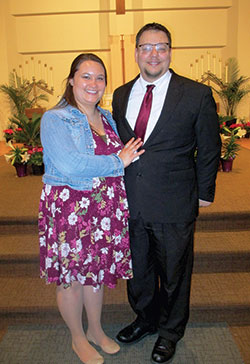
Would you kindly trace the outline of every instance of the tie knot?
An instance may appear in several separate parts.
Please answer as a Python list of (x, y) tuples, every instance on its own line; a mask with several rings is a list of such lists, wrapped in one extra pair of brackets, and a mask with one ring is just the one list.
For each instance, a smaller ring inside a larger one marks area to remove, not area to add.
[(147, 89), (146, 93), (150, 93), (152, 91), (155, 86), (154, 84), (151, 84), (146, 86), (147, 88)]

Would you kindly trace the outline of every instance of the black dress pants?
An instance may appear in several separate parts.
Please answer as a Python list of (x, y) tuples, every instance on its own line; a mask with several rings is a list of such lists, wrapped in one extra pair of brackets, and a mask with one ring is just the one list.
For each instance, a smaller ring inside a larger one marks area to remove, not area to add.
[(154, 223), (146, 222), (139, 216), (138, 218), (131, 220), (129, 224), (130, 232), (130, 240), (132, 255), (132, 262), (134, 277), (128, 281), (128, 298), (131, 306), (140, 321), (158, 327), (160, 336), (176, 342), (184, 335), (185, 328), (189, 317), (189, 310), (191, 279), (193, 264), (193, 239), (195, 222), (187, 223)]

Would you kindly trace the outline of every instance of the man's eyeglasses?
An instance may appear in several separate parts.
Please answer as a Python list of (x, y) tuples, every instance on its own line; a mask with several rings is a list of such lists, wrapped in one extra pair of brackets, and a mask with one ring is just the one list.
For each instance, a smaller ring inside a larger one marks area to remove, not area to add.
[(155, 50), (159, 53), (163, 53), (167, 52), (170, 48), (169, 43), (161, 43), (153, 44), (147, 43), (149, 44), (142, 44), (138, 45), (138, 48), (144, 53), (148, 53), (152, 52), (152, 51), (155, 46)]

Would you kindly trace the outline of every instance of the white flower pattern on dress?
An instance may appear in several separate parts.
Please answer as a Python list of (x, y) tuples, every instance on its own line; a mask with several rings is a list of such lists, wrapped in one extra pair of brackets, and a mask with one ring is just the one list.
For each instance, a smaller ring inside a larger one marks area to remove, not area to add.
[(108, 186), (107, 194), (109, 198), (110, 199), (114, 198), (114, 190), (113, 186), (109, 187)]
[(61, 246), (61, 253), (62, 257), (67, 257), (70, 251), (70, 245), (67, 243), (63, 243)]
[(70, 192), (69, 194), (69, 190), (68, 188), (64, 188), (60, 194), (59, 196), (64, 202), (68, 200), (69, 196)]
[(122, 215), (122, 211), (118, 208), (116, 211), (116, 216), (118, 220), (121, 220)]
[(71, 225), (75, 225), (78, 219), (78, 218), (75, 212), (73, 212), (69, 215), (68, 220), (69, 224)]
[(122, 252), (120, 251), (118, 252), (116, 252), (115, 255), (115, 262), (117, 262), (121, 261), (121, 260), (123, 257), (124, 256)]
[(86, 208), (84, 209), (88, 208), (88, 207), (90, 203), (89, 199), (84, 197), (83, 197), (81, 201), (79, 203), (81, 208)]
[(104, 217), (101, 221), (101, 228), (106, 231), (109, 230), (110, 230), (110, 218), (106, 217)]
[(102, 239), (104, 232), (102, 230), (98, 229), (97, 229), (94, 234), (95, 242), (96, 242), (101, 239)]
[(97, 177), (98, 178), (93, 178), (93, 188), (96, 188), (100, 186), (101, 182), (99, 178)]

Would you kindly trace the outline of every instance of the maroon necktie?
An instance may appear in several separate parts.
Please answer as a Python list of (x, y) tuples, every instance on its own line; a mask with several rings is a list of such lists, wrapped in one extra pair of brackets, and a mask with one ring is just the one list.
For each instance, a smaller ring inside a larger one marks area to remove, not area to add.
[(153, 95), (152, 94), (152, 89), (156, 86), (154, 85), (147, 85), (147, 90), (144, 96), (140, 109), (136, 122), (134, 131), (137, 137), (140, 137), (143, 141), (145, 135), (147, 124), (151, 110), (152, 100)]

